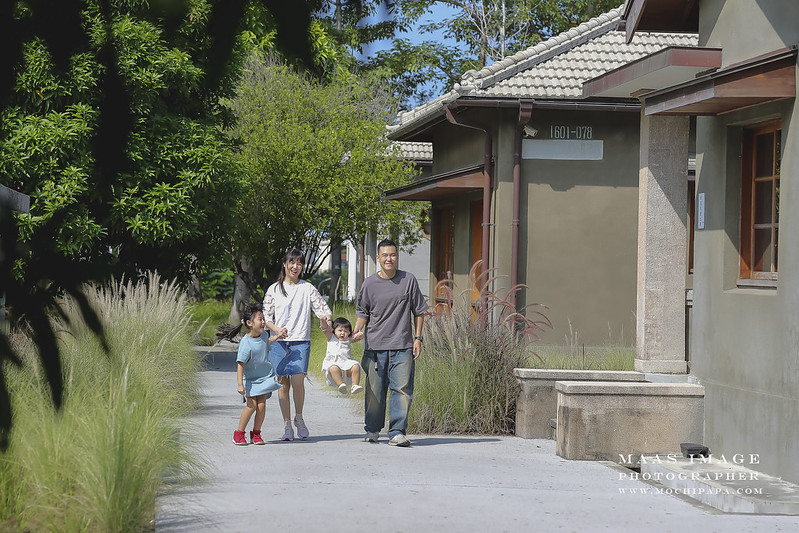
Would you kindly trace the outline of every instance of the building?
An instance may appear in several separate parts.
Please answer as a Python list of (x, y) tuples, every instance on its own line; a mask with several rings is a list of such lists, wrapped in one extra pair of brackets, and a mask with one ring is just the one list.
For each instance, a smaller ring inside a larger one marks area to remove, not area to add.
[[(799, 226), (799, 186), (792, 174), (799, 174), (799, 135), (790, 128), (797, 113), (795, 105), (797, 44), (799, 40), (799, 3), (776, 0), (628, 0), (623, 9), (627, 40), (635, 41), (641, 31), (698, 32), (699, 47), (692, 50), (668, 50), (656, 53), (589, 81), (584, 88), (585, 98), (615, 98), (633, 94), (642, 101), (640, 159), (641, 197), (639, 224), (638, 319), (637, 368), (653, 371), (689, 372), (688, 377), (704, 386), (704, 436), (714, 455), (758, 454), (759, 463), (751, 467), (799, 483), (799, 330), (799, 243), (792, 238), (794, 225)], [(696, 117), (696, 193), (691, 360), (686, 370), (681, 347), (670, 338), (683, 311), (678, 303), (682, 289), (676, 273), (686, 268), (680, 246), (688, 229), (678, 223), (681, 208), (673, 201), (681, 196), (684, 155), (689, 150), (691, 117)]]
[(479, 71), (467, 71), (455, 89), (400, 116), (389, 129), (391, 139), (433, 143), (432, 173), (386, 194), (392, 200), (430, 200), (432, 207), (430, 286), (450, 276), (460, 288), (469, 288), (469, 270), (477, 260), (507, 277), (494, 282), (494, 290), (525, 284), (529, 288), (519, 296), (517, 307), (542, 302), (554, 327), (541, 338), (545, 344), (633, 344), (635, 336), (638, 205), (638, 156), (640, 101), (629, 95), (617, 98), (584, 98), (582, 91), (583, 82), (669, 46), (689, 47), (697, 44), (695, 33), (637, 33), (630, 44), (619, 27), (623, 10), (619, 8)]

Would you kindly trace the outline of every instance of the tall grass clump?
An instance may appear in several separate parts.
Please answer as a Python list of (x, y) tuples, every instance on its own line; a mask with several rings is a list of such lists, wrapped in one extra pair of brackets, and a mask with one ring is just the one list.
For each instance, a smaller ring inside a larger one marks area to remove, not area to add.
[[(478, 276), (479, 262), (470, 271), (470, 288), (459, 292), (450, 281), (445, 280), (436, 285), (436, 294), (445, 294), (449, 304), (435, 306), (426, 319), (423, 354), (417, 361), (413, 406), (409, 422), (412, 431), (426, 433), (464, 433), (505, 434), (514, 433), (517, 389), (512, 369), (525, 366), (530, 352), (530, 344), (538, 339), (538, 332), (551, 325), (546, 316), (536, 309), (539, 304), (530, 304), (517, 313), (511, 297), (523, 289), (523, 284), (513, 287), (503, 294), (487, 289), (496, 278), (487, 279), (491, 272)], [(480, 305), (480, 294), (484, 295), (485, 305)]]
[(156, 494), (165, 489), (170, 478), (199, 476), (201, 469), (179, 437), (179, 418), (197, 405), (199, 357), (192, 348), (190, 311), (184, 295), (175, 284), (162, 282), (156, 274), (139, 283), (116, 283), (106, 287), (86, 287), (85, 293), (101, 320), (110, 350), (107, 354), (82, 318), (75, 302), (68, 299), (62, 302), (63, 317), (54, 318), (59, 336), (65, 393), (63, 408), (58, 412), (53, 410), (29, 332), (16, 332), (12, 339), (27, 359), (22, 367), (7, 366), (13, 403), (14, 426), (9, 449), (0, 456), (0, 526), (19, 531), (140, 531), (152, 526)]

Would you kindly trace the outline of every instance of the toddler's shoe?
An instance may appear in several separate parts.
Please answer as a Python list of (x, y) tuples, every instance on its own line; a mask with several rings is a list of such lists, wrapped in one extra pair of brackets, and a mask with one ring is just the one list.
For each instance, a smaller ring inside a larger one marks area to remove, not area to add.
[(341, 383), (338, 387), (338, 392), (343, 395), (346, 395), (348, 391), (347, 392), (347, 387), (346, 383)]
[(281, 438), (282, 441), (293, 441), (294, 439), (294, 432), (290, 421), (285, 421), (285, 429), (284, 434)]
[(259, 430), (254, 430), (250, 432), (250, 440), (252, 444), (257, 445), (264, 445), (265, 443), (262, 438), (261, 435), (261, 431)]
[(307, 428), (301, 415), (296, 415), (294, 418), (294, 424), (297, 428), (297, 432), (298, 436), (302, 439), (307, 439), (309, 436), (309, 432)]
[(352, 394), (357, 394), (362, 392), (364, 388), (362, 387), (364, 386), (356, 385), (352, 385), (350, 392)]
[(236, 430), (238, 431), (234, 431), (233, 439), (233, 443), (238, 446), (244, 446), (248, 445), (245, 435), (245, 431), (240, 431)]

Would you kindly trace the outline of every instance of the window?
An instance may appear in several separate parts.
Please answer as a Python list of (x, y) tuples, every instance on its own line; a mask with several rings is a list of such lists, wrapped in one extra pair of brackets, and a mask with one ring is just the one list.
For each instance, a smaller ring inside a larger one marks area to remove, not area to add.
[(777, 279), (779, 215), (780, 164), (781, 152), (781, 123), (776, 121), (745, 129), (743, 133), (742, 165), (741, 243), (740, 274), (741, 284), (773, 284)]

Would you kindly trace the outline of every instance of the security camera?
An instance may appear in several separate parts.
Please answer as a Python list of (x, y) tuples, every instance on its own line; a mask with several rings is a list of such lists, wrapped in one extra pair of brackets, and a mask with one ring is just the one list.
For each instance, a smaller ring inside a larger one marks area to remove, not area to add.
[(538, 130), (528, 124), (523, 126), (525, 137), (534, 137), (538, 134)]

